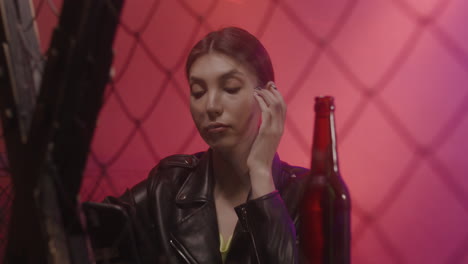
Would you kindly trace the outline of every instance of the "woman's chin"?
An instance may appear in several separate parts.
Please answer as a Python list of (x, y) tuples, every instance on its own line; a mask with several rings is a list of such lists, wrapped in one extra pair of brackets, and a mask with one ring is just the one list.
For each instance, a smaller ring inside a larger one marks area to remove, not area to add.
[(210, 147), (212, 149), (215, 151), (220, 152), (227, 152), (233, 149), (237, 144), (238, 146), (238, 142), (233, 142), (233, 141), (226, 138), (223, 139), (211, 140), (206, 141), (206, 142)]

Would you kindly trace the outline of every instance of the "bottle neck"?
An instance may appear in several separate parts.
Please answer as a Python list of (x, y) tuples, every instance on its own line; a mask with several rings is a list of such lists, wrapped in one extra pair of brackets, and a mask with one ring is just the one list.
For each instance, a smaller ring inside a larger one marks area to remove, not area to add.
[(334, 112), (332, 111), (317, 111), (316, 114), (315, 123), (312, 152), (311, 169), (312, 174), (330, 175), (331, 172), (338, 173), (338, 167), (337, 144), (335, 127)]

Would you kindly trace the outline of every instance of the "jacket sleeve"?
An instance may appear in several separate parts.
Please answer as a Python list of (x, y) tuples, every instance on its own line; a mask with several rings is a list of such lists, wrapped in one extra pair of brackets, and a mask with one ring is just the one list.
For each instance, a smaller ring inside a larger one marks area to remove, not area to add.
[(251, 242), (254, 250), (257, 263), (289, 263), (294, 264), (298, 263), (298, 259), (296, 239), (296, 230), (293, 222), (282, 198), (278, 191), (275, 191), (255, 199), (249, 201), (236, 207), (235, 210), (243, 229), (249, 233)]
[[(158, 243), (154, 238), (154, 228), (148, 211), (147, 196), (147, 181), (145, 180), (136, 185), (130, 189), (127, 189), (125, 193), (118, 198), (109, 196), (105, 198), (104, 203), (107, 203), (119, 206), (126, 211), (129, 218), (132, 238), (138, 251), (138, 255), (137, 257), (141, 263), (155, 263), (157, 257), (156, 253), (160, 251)], [(127, 249), (119, 249), (123, 251)]]

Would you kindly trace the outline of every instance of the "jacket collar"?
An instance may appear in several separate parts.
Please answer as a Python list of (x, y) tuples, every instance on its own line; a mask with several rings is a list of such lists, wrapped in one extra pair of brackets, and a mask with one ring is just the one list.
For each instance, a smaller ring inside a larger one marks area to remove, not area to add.
[[(212, 173), (211, 156), (211, 151), (206, 151), (200, 158), (199, 162), (188, 176), (176, 195), (177, 211), (174, 215), (177, 215), (176, 223), (171, 233), (173, 243), (177, 242), (176, 248), (180, 255), (189, 260), (189, 263), (221, 263), (221, 255), (219, 252), (219, 233), (217, 224), (216, 211), (213, 196), (214, 181)], [(202, 238), (203, 243), (200, 242)]]
[[(195, 169), (188, 176), (176, 196), (176, 202), (180, 204), (197, 203), (202, 202), (213, 201), (214, 175), (213, 176), (212, 156), (213, 154), (211, 149), (210, 149), (202, 154), (201, 154)], [(275, 154), (272, 164), (272, 175), (276, 189), (280, 189), (283, 184), (281, 174), (281, 161), (279, 158), (278, 154)]]
[(212, 193), (213, 195), (214, 181), (212, 170), (212, 161), (211, 157), (212, 153), (211, 149), (201, 154), (201, 155), (195, 168), (188, 176), (176, 196), (176, 202), (182, 204), (197, 202), (205, 202), (213, 200)]
[[(195, 167), (187, 177), (176, 196), (176, 201), (179, 205), (177, 215), (177, 223), (171, 233), (173, 242), (178, 244), (174, 246), (186, 258), (195, 263), (221, 263), (221, 255), (219, 252), (219, 232), (217, 224), (216, 211), (213, 194), (214, 182), (212, 163), (212, 152), (211, 149), (201, 155)], [(239, 245), (245, 245), (249, 238), (241, 231), (238, 223), (234, 232), (230, 251), (232, 251), (231, 255), (240, 250), (245, 250), (245, 247), (239, 247)], [(281, 162), (276, 154), (272, 166), (272, 173), (276, 187), (278, 190), (281, 174)], [(202, 234), (204, 244), (200, 242), (200, 234)], [(239, 263), (249, 263), (243, 260)]]
[(284, 178), (282, 176), (282, 163), (277, 153), (275, 153), (272, 164), (272, 175), (275, 186), (275, 187), (278, 191), (282, 187)]

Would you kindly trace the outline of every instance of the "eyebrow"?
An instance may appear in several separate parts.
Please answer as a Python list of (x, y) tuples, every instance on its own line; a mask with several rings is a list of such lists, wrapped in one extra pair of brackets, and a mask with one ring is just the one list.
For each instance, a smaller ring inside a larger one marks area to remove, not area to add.
[(196, 77), (192, 76), (190, 76), (189, 83), (190, 87), (194, 84), (199, 84), (203, 86), (206, 86), (206, 81), (201, 78)]
[(219, 77), (219, 79), (224, 81), (225, 80), (230, 78), (236, 75), (244, 75), (244, 74), (236, 69), (232, 69), (234, 70), (231, 70), (223, 74)]
[[(236, 75), (244, 75), (244, 73), (236, 69), (233, 69), (225, 73), (221, 74), (222, 75), (218, 77), (219, 80), (224, 81)], [(207, 85), (204, 79), (194, 76), (190, 76), (189, 81), (190, 81), (190, 85), (195, 84)]]

